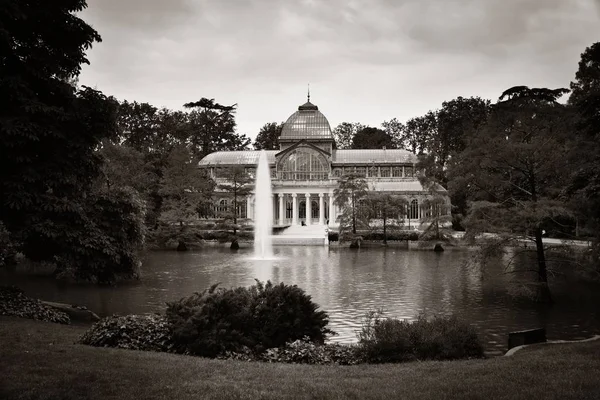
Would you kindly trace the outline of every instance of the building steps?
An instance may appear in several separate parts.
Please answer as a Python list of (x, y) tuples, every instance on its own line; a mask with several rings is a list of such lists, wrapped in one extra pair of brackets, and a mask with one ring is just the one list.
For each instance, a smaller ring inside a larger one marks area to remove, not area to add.
[(324, 225), (312, 225), (308, 226), (294, 225), (284, 230), (280, 233), (272, 237), (272, 241), (273, 245), (328, 245), (328, 227)]

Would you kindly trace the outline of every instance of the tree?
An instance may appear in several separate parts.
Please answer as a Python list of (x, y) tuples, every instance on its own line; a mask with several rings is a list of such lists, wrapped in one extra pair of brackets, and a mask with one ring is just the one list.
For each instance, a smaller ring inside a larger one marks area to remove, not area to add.
[(575, 143), (569, 158), (573, 166), (571, 169), (573, 173), (570, 183), (567, 188), (567, 193), (573, 202), (573, 208), (579, 220), (584, 222), (584, 228), (594, 239), (594, 243), (591, 262), (596, 271), (600, 271), (600, 41), (587, 48), (581, 56), (579, 67), (571, 86), (572, 92), (568, 103), (574, 107), (578, 117), (578, 125), (574, 139)]
[(589, 47), (581, 54), (581, 58), (579, 62), (578, 69), (575, 76), (575, 80), (570, 83), (571, 94), (568, 101), (572, 105), (582, 104), (591, 94), (596, 94), (600, 93), (600, 42), (596, 42)]
[(465, 149), (465, 142), (464, 138), (475, 134), (487, 121), (490, 109), (490, 101), (477, 97), (465, 98), (459, 97), (450, 101), (446, 101), (442, 103), (442, 108), (437, 111), (437, 128), (431, 136), (429, 145), (428, 157), (431, 158), (430, 168), (427, 169), (426, 174), (432, 176), (436, 176), (444, 186), (447, 182), (446, 170), (446, 164), (453, 155)]
[(343, 175), (338, 181), (338, 187), (334, 191), (334, 203), (342, 210), (342, 214), (340, 218), (340, 234), (342, 235), (344, 230), (351, 226), (353, 235), (356, 235), (357, 219), (360, 204), (362, 200), (366, 198), (368, 186), (366, 179), (362, 175), (355, 173), (349, 173)]
[(395, 118), (394, 118), (389, 121), (383, 121), (382, 126), (387, 135), (391, 137), (394, 145), (392, 148), (405, 149), (405, 145), (404, 141), (405, 131), (406, 128), (404, 124), (400, 122)]
[(364, 128), (363, 124), (358, 123), (354, 123), (342, 122), (333, 130), (333, 135), (338, 149), (350, 149), (352, 145), (352, 140), (356, 133)]
[(216, 151), (231, 150), (246, 150), (252, 141), (244, 135), (240, 135), (235, 132), (236, 125), (235, 118), (236, 104), (229, 106), (225, 106), (215, 102), (214, 99), (209, 99), (203, 98), (198, 101), (184, 104), (184, 107), (192, 110), (189, 114), (189, 119), (191, 131), (190, 142), (194, 155), (199, 158)]
[(372, 192), (367, 195), (367, 203), (371, 212), (370, 219), (382, 220), (383, 240), (384, 245), (387, 245), (387, 233), (390, 226), (390, 222), (392, 222), (391, 227), (398, 228), (401, 221), (403, 221), (404, 210), (406, 209), (408, 202), (404, 197), (386, 192)]
[(167, 224), (178, 224), (183, 232), (185, 227), (198, 221), (198, 209), (203, 202), (209, 202), (214, 189), (214, 183), (197, 166), (197, 160), (185, 146), (177, 146), (171, 152), (163, 172), (159, 192), (164, 198), (160, 220)]
[(491, 117), (485, 128), (469, 138), (464, 151), (457, 155), (457, 161), (450, 172), (451, 176), (450, 187), (452, 191), (463, 190), (468, 193), (471, 204), (465, 222), (468, 237), (485, 232), (491, 232), (506, 240), (513, 240), (516, 235), (524, 234), (535, 244), (537, 261), (538, 293), (543, 301), (551, 301), (548, 285), (548, 272), (542, 235), (542, 224), (546, 221), (569, 212), (560, 194), (570, 169), (565, 156), (568, 151), (568, 109), (556, 101), (567, 89), (552, 90), (522, 87), (515, 87), (504, 92), (492, 109)]
[(224, 217), (233, 219), (233, 228), (234, 236), (237, 232), (237, 218), (239, 210), (238, 203), (238, 199), (247, 197), (251, 193), (252, 189), (251, 183), (253, 182), (252, 177), (248, 175), (243, 167), (239, 166), (233, 166), (227, 170), (224, 177), (225, 179), (223, 183), (218, 184), (218, 188), (231, 196), (233, 200), (233, 206)]
[(281, 132), (283, 128), (284, 123), (277, 124), (276, 122), (272, 122), (264, 125), (260, 130), (255, 140), (254, 145), (255, 150), (279, 150), (280, 147), (279, 142), (279, 137), (281, 136)]
[(429, 150), (430, 142), (431, 139), (435, 134), (437, 127), (437, 115), (433, 112), (429, 111), (426, 115), (419, 117), (409, 119), (406, 123), (402, 140), (402, 147), (411, 151), (416, 154), (422, 154)]
[(377, 149), (388, 148), (390, 149), (395, 148), (393, 138), (384, 131), (380, 129), (371, 127), (364, 127), (356, 133), (352, 139), (352, 149)]

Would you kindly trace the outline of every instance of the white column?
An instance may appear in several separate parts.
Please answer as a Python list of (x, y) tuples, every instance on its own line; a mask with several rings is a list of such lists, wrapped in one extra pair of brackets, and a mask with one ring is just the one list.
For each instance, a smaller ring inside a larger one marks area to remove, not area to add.
[(311, 219), (312, 213), (311, 206), (310, 193), (305, 193), (306, 203), (306, 223), (307, 225), (311, 225)]
[(280, 193), (278, 194), (279, 198), (279, 225), (283, 225), (284, 223), (284, 193)]
[(246, 199), (246, 202), (247, 218), (254, 220), (254, 217), (252, 207), (252, 196), (250, 195), (248, 195)]
[(325, 216), (324, 203), (324, 193), (319, 193), (319, 225), (324, 225), (325, 221), (324, 214)]
[(298, 214), (297, 199), (297, 195), (296, 193), (292, 193), (292, 202), (293, 202), (292, 206), (293, 210), (293, 214), (292, 225), (297, 225), (298, 223)]
[(330, 193), (329, 196), (329, 219), (330, 225), (334, 225), (336, 220), (335, 216), (334, 203), (334, 198), (332, 193)]

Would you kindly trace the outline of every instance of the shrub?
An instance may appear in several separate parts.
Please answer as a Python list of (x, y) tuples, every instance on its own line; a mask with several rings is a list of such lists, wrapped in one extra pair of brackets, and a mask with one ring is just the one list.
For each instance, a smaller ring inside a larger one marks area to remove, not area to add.
[(306, 337), (317, 343), (323, 343), (327, 335), (334, 333), (326, 328), (329, 316), (323, 311), (317, 311), (318, 307), (304, 291), (295, 285), (291, 286), (283, 284), (273, 285), (270, 281), (265, 284), (258, 282), (249, 288), (221, 289), (215, 285), (201, 293), (196, 293), (177, 302), (168, 303), (166, 315), (173, 328), (173, 337), (177, 350), (205, 356), (214, 357), (227, 352), (242, 352), (246, 347), (259, 354), (268, 348), (282, 346), (289, 342)]
[(113, 316), (105, 318), (96, 323), (80, 338), (79, 343), (99, 347), (111, 347), (136, 350), (153, 351), (161, 351), (166, 352), (171, 351), (173, 347), (169, 325), (165, 317), (157, 314), (143, 315)]
[(362, 362), (357, 346), (338, 344), (329, 344), (321, 345), (313, 343), (307, 338), (303, 338), (287, 344), (283, 347), (267, 349), (260, 357), (260, 360), (270, 362), (296, 363), (313, 364), (329, 364), (352, 365), (358, 364)]
[(382, 312), (368, 312), (362, 330), (358, 335), (360, 352), (367, 361), (372, 363), (395, 362), (400, 362), (416, 360), (448, 360), (479, 357), (483, 357), (483, 348), (477, 334), (472, 327), (459, 321), (454, 317), (435, 317), (430, 320), (420, 314), (414, 322), (388, 318), (381, 318)]
[(14, 263), (14, 260), (16, 253), (15, 247), (10, 237), (10, 233), (9, 232), (4, 225), (2, 221), (0, 221), (0, 267), (10, 264)]
[(0, 315), (12, 316), (50, 322), (65, 324), (70, 324), (70, 317), (65, 313), (54, 309), (44, 304), (39, 300), (28, 297), (21, 289), (13, 286), (0, 286)]

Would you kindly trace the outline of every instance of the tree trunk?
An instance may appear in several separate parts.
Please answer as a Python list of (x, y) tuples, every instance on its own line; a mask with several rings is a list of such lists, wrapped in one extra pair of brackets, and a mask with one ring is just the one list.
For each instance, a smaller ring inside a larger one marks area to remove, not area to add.
[(387, 245), (387, 219), (385, 213), (383, 216), (383, 244), (386, 245)]
[(548, 282), (547, 267), (545, 257), (545, 253), (543, 245), (542, 234), (542, 229), (538, 226), (535, 230), (535, 237), (536, 249), (538, 268), (538, 279), (540, 284), (539, 287), (538, 300), (541, 302), (551, 303), (553, 302), (551, 294), (549, 289)]
[(354, 193), (352, 193), (352, 230), (353, 234), (356, 234), (356, 206), (355, 202)]

